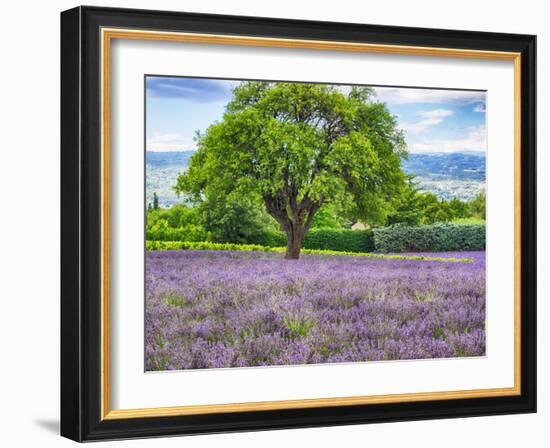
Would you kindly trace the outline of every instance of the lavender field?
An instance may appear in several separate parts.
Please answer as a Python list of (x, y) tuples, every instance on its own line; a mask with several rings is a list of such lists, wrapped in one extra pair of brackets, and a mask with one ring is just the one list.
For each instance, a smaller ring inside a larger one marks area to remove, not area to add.
[(440, 257), (472, 257), (473, 263), (444, 262), (419, 260), (377, 259), (347, 256), (304, 255), (297, 261), (284, 260), (279, 253), (231, 251), (147, 251), (146, 256), (146, 340), (145, 367), (147, 371), (299, 364), (480, 356), (485, 355), (485, 252), (436, 253)]

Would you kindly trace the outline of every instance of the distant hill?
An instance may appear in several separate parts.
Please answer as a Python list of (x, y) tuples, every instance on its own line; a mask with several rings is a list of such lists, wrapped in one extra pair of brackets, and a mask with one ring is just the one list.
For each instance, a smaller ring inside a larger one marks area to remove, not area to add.
[[(486, 166), (485, 152), (456, 152), (454, 153), (416, 153), (410, 154), (408, 160), (403, 161), (403, 169), (407, 174), (415, 176), (421, 190), (432, 192), (442, 199), (449, 199), (456, 197), (464, 200), (468, 200), (474, 197), (485, 188)], [(183, 151), (181, 152), (146, 152), (146, 197), (147, 203), (152, 203), (153, 192), (157, 193), (161, 207), (167, 207), (182, 201), (175, 193), (173, 189), (178, 175), (185, 170), (194, 151)]]
[(146, 164), (154, 168), (171, 167), (178, 166), (183, 167), (187, 167), (189, 160), (194, 153), (194, 151), (162, 152), (158, 152), (146, 151)]
[(181, 198), (178, 197), (173, 189), (177, 179), (178, 175), (186, 169), (194, 151), (170, 152), (154, 152), (146, 151), (146, 204), (152, 204), (153, 200), (153, 192), (156, 192), (159, 198), (159, 203), (161, 207), (168, 207), (176, 203), (181, 202)]
[(410, 154), (408, 160), (403, 161), (403, 169), (406, 173), (421, 177), (428, 177), (433, 180), (439, 179), (472, 180), (485, 181), (485, 153), (481, 152), (463, 152), (461, 153), (416, 153)]
[(408, 160), (403, 161), (403, 170), (408, 174), (415, 176), (418, 186), (422, 191), (435, 193), (440, 199), (448, 200), (454, 198), (465, 200), (471, 200), (479, 193), (485, 189), (486, 171), (486, 156), (484, 152), (456, 152), (454, 153), (422, 153), (410, 154)]

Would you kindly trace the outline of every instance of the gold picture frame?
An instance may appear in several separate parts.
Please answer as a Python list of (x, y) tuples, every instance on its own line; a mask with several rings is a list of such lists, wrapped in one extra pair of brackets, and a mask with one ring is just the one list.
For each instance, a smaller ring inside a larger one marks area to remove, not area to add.
[[(94, 361), (99, 370), (92, 389), (99, 391), (99, 404), (89, 405), (90, 397), (74, 397), (75, 390), (83, 386), (81, 377), (75, 380), (73, 372), (75, 362), (80, 363), (72, 354), (63, 360), (67, 384), (72, 383), (64, 389), (65, 399), (70, 395), (87, 416), (84, 420), (97, 422), (87, 426), (87, 434), (83, 434), (84, 423), (67, 417), (67, 408), (62, 409), (62, 434), (78, 440), (92, 440), (96, 438), (114, 438), (132, 436), (135, 422), (147, 419), (145, 434), (164, 434), (161, 423), (165, 418), (180, 419), (183, 429), (174, 433), (201, 432), (205, 427), (201, 422), (188, 431), (185, 422), (188, 417), (234, 414), (234, 418), (243, 413), (326, 409), (327, 413), (338, 413), (338, 408), (365, 410), (366, 406), (406, 403), (421, 404), (442, 401), (450, 404), (459, 400), (492, 399), (496, 407), (500, 398), (520, 412), (534, 410), (532, 366), (535, 361), (531, 343), (535, 312), (527, 302), (535, 299), (526, 293), (526, 280), (531, 281), (532, 273), (526, 278), (527, 261), (534, 264), (533, 244), (526, 242), (522, 223), (528, 222), (532, 227), (533, 191), (526, 192), (525, 185), (532, 186), (533, 178), (527, 179), (524, 174), (533, 171), (534, 161), (530, 155), (535, 150), (532, 137), (524, 134), (532, 125), (534, 115), (532, 97), (534, 90), (532, 67), (534, 38), (530, 36), (503, 35), (497, 49), (488, 34), (457, 32), (436, 33), (432, 30), (415, 31), (434, 43), (431, 47), (415, 38), (409, 46), (406, 35), (398, 40), (389, 33), (391, 27), (370, 30), (367, 25), (356, 25), (365, 31), (365, 42), (345, 40), (346, 27), (338, 24), (320, 24), (318, 28), (343, 33), (340, 40), (298, 37), (277, 37), (277, 26), (281, 35), (288, 35), (288, 27), (293, 27), (300, 35), (298, 24), (249, 18), (248, 24), (264, 20), (269, 22), (267, 35), (250, 35), (243, 24), (243, 33), (238, 35), (225, 32), (218, 19), (201, 15), (202, 20), (211, 20), (210, 28), (217, 28), (219, 32), (200, 32), (190, 26), (197, 17), (169, 13), (141, 12), (139, 21), (126, 11), (81, 7), (62, 13), (63, 25), (67, 37), (88, 39), (98, 51), (92, 58), (98, 69), (98, 90), (93, 92), (98, 98), (99, 128), (89, 130), (95, 132), (99, 148), (99, 164), (92, 169), (98, 170), (98, 233), (97, 272), (99, 276), (96, 322), (98, 359)], [(111, 155), (111, 45), (115, 39), (193, 43), (250, 47), (267, 47), (332, 51), (511, 61), (514, 67), (514, 211), (514, 278), (514, 386), (505, 388), (310, 399), (130, 409), (111, 409), (111, 396), (110, 250), (111, 242), (110, 215)], [(82, 72), (82, 63), (87, 61), (76, 40), (72, 44), (66, 43), (65, 70), (62, 74), (66, 79)], [(61, 151), (74, 151), (67, 142), (72, 139), (75, 126), (87, 126), (86, 117), (79, 117), (78, 122), (66, 122), (67, 140)], [(64, 94), (82, 98), (83, 80), (75, 87), (73, 82)], [(78, 204), (64, 212), (68, 222), (81, 207), (82, 198), (77, 198)], [(65, 258), (77, 251), (82, 255), (82, 246), (73, 244), (65, 249)], [(82, 326), (75, 327), (64, 316), (63, 325), (78, 333), (84, 331)], [(191, 31), (175, 31), (171, 28), (174, 20), (180, 19), (182, 28)], [(67, 342), (68, 351), (82, 353), (83, 346), (74, 347)], [(66, 315), (74, 315), (73, 305), (65, 305)], [(79, 151), (90, 150), (78, 139)], [(77, 307), (80, 319), (85, 308), (81, 304)], [(464, 410), (456, 409), (460, 415), (475, 415)], [(86, 30), (77, 24), (84, 21), (90, 25)], [(66, 171), (83, 162), (71, 160), (72, 164)], [(76, 299), (64, 296), (61, 303)], [(65, 104), (66, 116), (73, 109)], [(76, 279), (66, 279), (71, 288)], [(234, 428), (249, 428), (236, 422)], [(144, 23), (156, 24), (148, 30)], [(292, 427), (287, 423), (281, 422), (280, 427)], [(471, 48), (472, 38), (476, 43), (477, 48)], [(530, 329), (525, 329), (525, 322), (530, 322)], [(165, 20), (165, 29), (158, 25)], [(461, 41), (470, 45), (461, 47)]]

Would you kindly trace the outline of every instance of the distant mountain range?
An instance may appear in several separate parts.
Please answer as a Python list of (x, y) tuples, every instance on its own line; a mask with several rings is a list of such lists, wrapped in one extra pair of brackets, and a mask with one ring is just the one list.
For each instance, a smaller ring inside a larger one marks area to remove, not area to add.
[[(454, 197), (465, 200), (471, 199), (485, 188), (486, 168), (486, 158), (484, 152), (456, 152), (452, 153), (412, 153), (407, 160), (403, 161), (403, 171), (410, 175), (414, 175), (421, 190), (432, 192), (442, 199), (450, 199)], [(157, 193), (161, 207), (167, 207), (182, 201), (173, 190), (178, 175), (185, 170), (194, 151), (183, 151), (179, 152), (146, 152), (146, 197), (147, 203), (152, 203), (153, 192)]]
[(167, 152), (158, 152), (146, 151), (146, 162), (147, 166), (151, 166), (152, 168), (157, 169), (171, 167), (178, 167), (183, 168), (187, 167), (190, 158), (191, 158), (195, 151)]
[(410, 154), (408, 160), (403, 161), (403, 169), (407, 174), (411, 174), (420, 177), (426, 177), (434, 180), (441, 179), (464, 180), (472, 180), (485, 181), (486, 174), (485, 169), (485, 153), (481, 152), (461, 152), (459, 153), (416, 153)]

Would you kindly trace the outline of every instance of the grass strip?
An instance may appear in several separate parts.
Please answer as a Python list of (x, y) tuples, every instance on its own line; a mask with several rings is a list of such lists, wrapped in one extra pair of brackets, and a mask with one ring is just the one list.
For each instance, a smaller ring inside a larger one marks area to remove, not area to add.
[[(287, 249), (284, 247), (270, 247), (258, 245), (226, 243), (200, 242), (172, 241), (146, 241), (146, 250), (150, 251), (161, 250), (216, 250), (239, 251), (273, 252), (284, 253)], [(383, 259), (414, 260), (423, 261), (432, 261), (456, 263), (473, 263), (474, 259), (465, 257), (461, 258), (451, 257), (439, 257), (416, 255), (406, 255), (384, 254), (365, 252), (350, 252), (329, 250), (311, 249), (301, 249), (303, 254), (364, 257)]]

